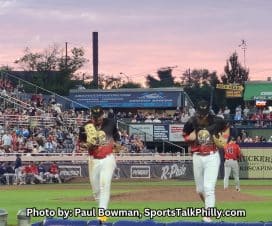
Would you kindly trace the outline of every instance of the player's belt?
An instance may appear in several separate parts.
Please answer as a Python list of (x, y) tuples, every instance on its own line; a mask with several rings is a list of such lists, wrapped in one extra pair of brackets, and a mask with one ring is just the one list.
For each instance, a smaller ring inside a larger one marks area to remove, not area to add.
[(203, 156), (207, 156), (213, 154), (217, 152), (217, 150), (213, 150), (215, 151), (205, 152), (194, 152), (198, 155)]
[(226, 160), (238, 160), (236, 159), (226, 158)]
[(104, 146), (100, 146), (96, 149), (91, 152), (90, 153), (91, 157), (92, 155), (94, 159), (103, 159), (113, 152), (113, 145), (106, 145)]
[(203, 155), (203, 156), (212, 154), (216, 152), (217, 152), (216, 146), (213, 144), (209, 145), (202, 145), (194, 146), (194, 148), (192, 148), (192, 152), (194, 153), (198, 153), (198, 155)]

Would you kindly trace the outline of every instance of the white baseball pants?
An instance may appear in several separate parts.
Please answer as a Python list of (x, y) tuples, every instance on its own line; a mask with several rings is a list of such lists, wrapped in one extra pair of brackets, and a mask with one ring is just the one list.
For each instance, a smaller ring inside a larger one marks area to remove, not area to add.
[(115, 158), (113, 154), (111, 154), (102, 159), (94, 159), (94, 158), (90, 156), (89, 161), (89, 174), (90, 182), (91, 184), (94, 197), (98, 202), (98, 208), (102, 208), (107, 209), (108, 207), (110, 196), (111, 182), (114, 170), (116, 166), (116, 163)]
[(205, 156), (199, 155), (196, 153), (193, 154), (193, 166), (194, 178), (196, 186), (196, 191), (204, 196), (205, 202), (205, 208), (214, 207), (215, 207), (215, 188), (219, 170), (220, 162), (220, 156), (218, 151), (216, 152)]

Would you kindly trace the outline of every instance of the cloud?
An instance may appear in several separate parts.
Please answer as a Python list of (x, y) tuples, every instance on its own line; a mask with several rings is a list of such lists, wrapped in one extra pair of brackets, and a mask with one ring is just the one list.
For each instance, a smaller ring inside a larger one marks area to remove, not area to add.
[(0, 0), (0, 15), (2, 15), (6, 13), (12, 8), (15, 6), (17, 1), (15, 0)]

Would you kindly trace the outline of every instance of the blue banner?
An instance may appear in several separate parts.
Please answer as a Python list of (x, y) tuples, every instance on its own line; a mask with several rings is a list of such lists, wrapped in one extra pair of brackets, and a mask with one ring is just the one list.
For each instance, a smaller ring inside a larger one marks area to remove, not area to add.
[[(103, 91), (89, 92), (87, 91), (81, 92), (80, 91), (76, 93), (70, 93), (69, 98), (83, 105), (90, 107), (97, 105), (107, 108), (171, 108), (180, 106), (182, 102), (181, 100), (182, 96), (182, 91), (158, 91), (124, 92), (107, 92)], [(71, 107), (80, 108), (80, 105), (75, 104)]]

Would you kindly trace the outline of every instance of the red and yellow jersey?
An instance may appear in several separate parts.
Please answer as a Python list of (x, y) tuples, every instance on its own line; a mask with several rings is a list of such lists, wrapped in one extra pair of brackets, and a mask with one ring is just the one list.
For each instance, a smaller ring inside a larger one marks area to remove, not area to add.
[(239, 145), (235, 143), (231, 143), (233, 142), (229, 143), (224, 147), (224, 157), (226, 160), (230, 159), (237, 160), (239, 159), (241, 155), (241, 151)]

